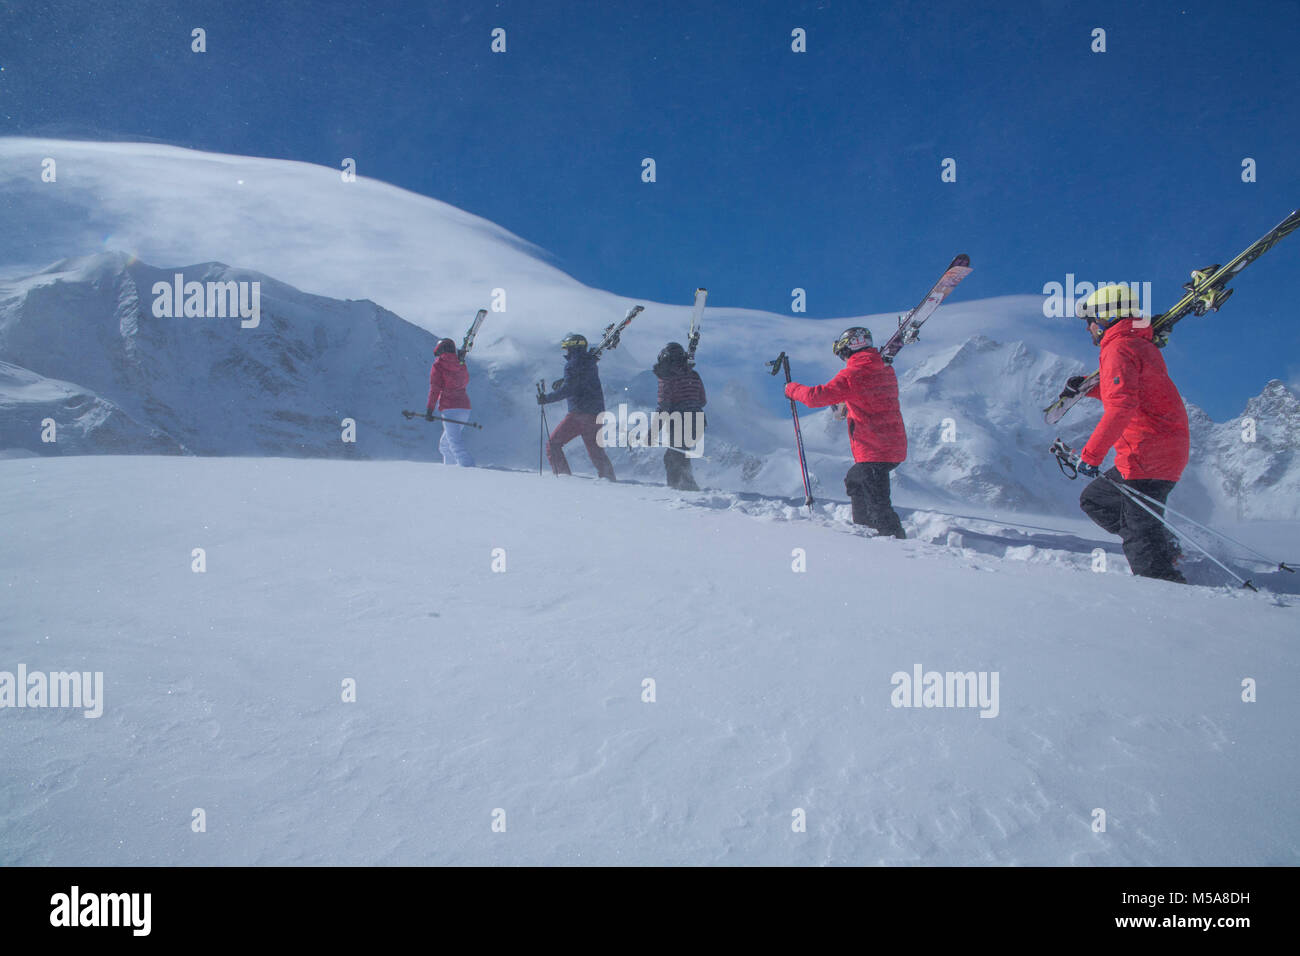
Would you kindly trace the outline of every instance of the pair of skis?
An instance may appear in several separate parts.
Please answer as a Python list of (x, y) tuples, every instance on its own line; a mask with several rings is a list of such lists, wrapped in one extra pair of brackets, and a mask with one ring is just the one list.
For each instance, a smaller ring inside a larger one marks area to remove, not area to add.
[(898, 328), (893, 335), (878, 351), (886, 364), (891, 364), (898, 353), (907, 344), (917, 341), (920, 328), (952, 291), (972, 271), (969, 255), (959, 254), (952, 261), (940, 278), (917, 306), (899, 318)]
[(465, 364), (465, 358), (473, 346), (477, 334), (487, 314), (487, 310), (479, 309), (470, 327), (464, 336), (461, 347), (457, 351), (457, 357), (461, 364)]
[[(1244, 268), (1261, 256), (1283, 238), (1300, 227), (1300, 209), (1297, 209), (1261, 238), (1249, 246), (1224, 266), (1215, 265), (1191, 271), (1191, 281), (1184, 284), (1185, 295), (1169, 310), (1151, 320), (1155, 343), (1159, 348), (1164, 346), (1174, 325), (1189, 314), (1199, 316), (1218, 310), (1235, 291), (1226, 287)], [(1100, 372), (1096, 371), (1086, 378), (1077, 388), (1067, 387), (1055, 401), (1044, 410), (1044, 419), (1049, 424), (1055, 424), (1080, 400), (1100, 382)]]
[(598, 359), (604, 351), (616, 349), (621, 341), (621, 334), (636, 316), (645, 309), (642, 305), (637, 305), (629, 309), (622, 321), (611, 324), (605, 328), (601, 342), (593, 352), (593, 357)]
[[(886, 364), (890, 364), (905, 345), (917, 341), (920, 328), (959, 283), (972, 271), (969, 256), (961, 254), (955, 257), (939, 279), (917, 306), (899, 318), (898, 329), (879, 351)], [(812, 514), (814, 501), (812, 495), (796, 402), (792, 398), (790, 402), (797, 449), (805, 492), (805, 504)], [(792, 381), (788, 357), (784, 351), (773, 360), (766, 363), (773, 376), (784, 370), (787, 385)], [(836, 414), (837, 419), (847, 417), (847, 408), (842, 415)]]
[[(688, 335), (687, 354), (688, 365), (693, 366), (701, 332), (703, 313), (707, 296), (707, 288), (696, 288), (692, 317)], [(607, 326), (604, 331), (602, 341), (593, 353), (597, 359), (605, 351), (617, 348), (623, 331), (637, 315), (644, 310), (643, 306), (637, 305), (630, 309), (621, 321)]]

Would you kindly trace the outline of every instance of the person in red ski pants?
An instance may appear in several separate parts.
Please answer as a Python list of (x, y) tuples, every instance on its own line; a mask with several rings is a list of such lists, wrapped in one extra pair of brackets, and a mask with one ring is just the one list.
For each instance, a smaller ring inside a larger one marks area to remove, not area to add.
[(586, 337), (573, 332), (560, 343), (566, 355), (565, 377), (554, 384), (551, 394), (538, 394), (539, 405), (568, 399), (568, 413), (552, 431), (547, 444), (547, 456), (555, 475), (570, 475), (571, 471), (562, 446), (580, 435), (600, 478), (616, 481), (611, 460), (596, 439), (601, 430), (596, 417), (606, 409), (596, 359), (589, 350)]

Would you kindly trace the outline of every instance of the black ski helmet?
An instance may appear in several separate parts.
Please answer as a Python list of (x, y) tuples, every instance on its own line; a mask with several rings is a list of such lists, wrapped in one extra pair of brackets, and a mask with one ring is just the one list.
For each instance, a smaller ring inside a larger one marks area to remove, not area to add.
[(864, 327), (850, 327), (843, 332), (833, 345), (833, 353), (838, 357), (845, 359), (852, 353), (874, 346), (870, 331)]
[(586, 349), (588, 346), (588, 340), (582, 335), (576, 332), (572, 332), (565, 336), (561, 343), (561, 347), (566, 350), (573, 349)]
[(658, 363), (665, 366), (685, 363), (687, 359), (686, 349), (679, 343), (675, 342), (669, 342), (661, 351), (658, 356)]
[(457, 350), (454, 340), (447, 338), (442, 338), (436, 344), (434, 352), (435, 357), (439, 356), (446, 353), (453, 353)]

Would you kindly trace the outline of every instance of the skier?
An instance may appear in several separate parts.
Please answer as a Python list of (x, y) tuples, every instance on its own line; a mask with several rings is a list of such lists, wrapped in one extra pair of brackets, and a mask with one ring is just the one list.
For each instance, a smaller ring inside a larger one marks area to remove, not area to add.
[(902, 539), (906, 537), (901, 521), (891, 505), (890, 472), (906, 459), (907, 439), (899, 405), (897, 378), (891, 365), (886, 364), (872, 344), (871, 331), (862, 327), (851, 327), (843, 332), (833, 345), (833, 352), (846, 366), (824, 385), (810, 387), (792, 382), (786, 385), (785, 395), (814, 409), (843, 403), (847, 410), (848, 431), (855, 463), (845, 475), (845, 488), (851, 499), (853, 523), (870, 526), (880, 534)]
[[(1100, 347), (1100, 384), (1085, 394), (1103, 401), (1103, 416), (1078, 456), (1078, 472), (1094, 479), (1081, 493), (1080, 507), (1099, 527), (1120, 537), (1133, 574), (1186, 584), (1175, 563), (1180, 554), (1177, 542), (1160, 520), (1123, 493), (1113, 483), (1126, 485), (1164, 504), (1189, 460), (1189, 427), (1184, 403), (1153, 340), (1152, 320), (1143, 318), (1129, 286), (1114, 285), (1101, 287), (1080, 304), (1079, 316), (1085, 320), (1094, 343)], [(1100, 466), (1113, 445), (1116, 450), (1115, 465), (1101, 477)], [(1066, 398), (1078, 393), (1083, 377), (1071, 378), (1062, 394)], [(1147, 504), (1162, 516), (1163, 507)]]
[(467, 366), (460, 361), (454, 340), (447, 338), (438, 340), (434, 353), (435, 358), (430, 373), (430, 388), (426, 406), (426, 416), (432, 417), (436, 411), (442, 417), (454, 421), (445, 421), (439, 447), (445, 465), (475, 466), (474, 459), (465, 446), (463, 440), (464, 422), (469, 421), (471, 405), (467, 392), (469, 375)]
[(588, 349), (587, 339), (578, 333), (569, 333), (561, 343), (566, 358), (564, 378), (554, 383), (552, 393), (538, 393), (538, 404), (545, 404), (568, 399), (568, 413), (552, 431), (547, 444), (547, 456), (555, 475), (570, 475), (571, 471), (562, 447), (574, 438), (581, 436), (590, 458), (600, 477), (615, 481), (615, 474), (608, 456), (596, 440), (600, 430), (596, 417), (605, 410), (603, 391), (599, 377), (597, 359)]
[[(658, 398), (656, 411), (662, 415), (673, 416), (667, 419), (669, 442), (664, 454), (667, 482), (670, 487), (681, 490), (696, 491), (700, 490), (692, 475), (692, 463), (686, 452), (695, 447), (702, 437), (704, 420), (703, 408), (707, 401), (703, 384), (699, 375), (689, 364), (686, 350), (680, 343), (670, 342), (661, 350), (653, 370), (658, 379)], [(688, 429), (691, 441), (686, 441)]]

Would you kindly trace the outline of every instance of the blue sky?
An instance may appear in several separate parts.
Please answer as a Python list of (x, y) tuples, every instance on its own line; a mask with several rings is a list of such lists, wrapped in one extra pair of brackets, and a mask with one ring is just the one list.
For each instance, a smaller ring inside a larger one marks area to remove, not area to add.
[[(243, 3), (17, 3), (0, 4), (0, 133), (157, 140), (195, 148), (337, 165), (354, 156), (360, 173), (450, 202), (500, 224), (552, 253), (555, 264), (590, 285), (653, 300), (687, 302), (695, 285), (708, 285), (712, 302), (789, 313), (792, 288), (805, 288), (810, 317), (847, 316), (910, 306), (958, 251), (970, 254), (976, 269), (957, 298), (1032, 292), (1066, 278), (1152, 282), (1157, 310), (1175, 301), (1188, 268), (1225, 261), (1300, 204), (1300, 71), (1294, 67), (1300, 3), (919, 3), (759, 2)], [(1236, 414), (1270, 377), (1300, 382), (1300, 333), (1291, 286), (1300, 269), (1300, 236), (1290, 237), (1238, 279), (1236, 298), (1220, 315), (1182, 324), (1166, 356), (1184, 394), (1220, 419)], [(190, 53), (189, 30), (207, 29), (208, 53)], [(488, 49), (494, 27), (508, 31), (505, 55)], [(1106, 29), (1107, 53), (1091, 53), (1091, 30)], [(808, 53), (791, 52), (793, 28), (806, 29)], [(642, 158), (656, 159), (657, 183), (641, 182)], [(1240, 181), (1244, 157), (1257, 160), (1258, 182)], [(957, 183), (940, 182), (940, 163), (957, 160)], [(1081, 329), (1078, 356), (1090, 351)]]

